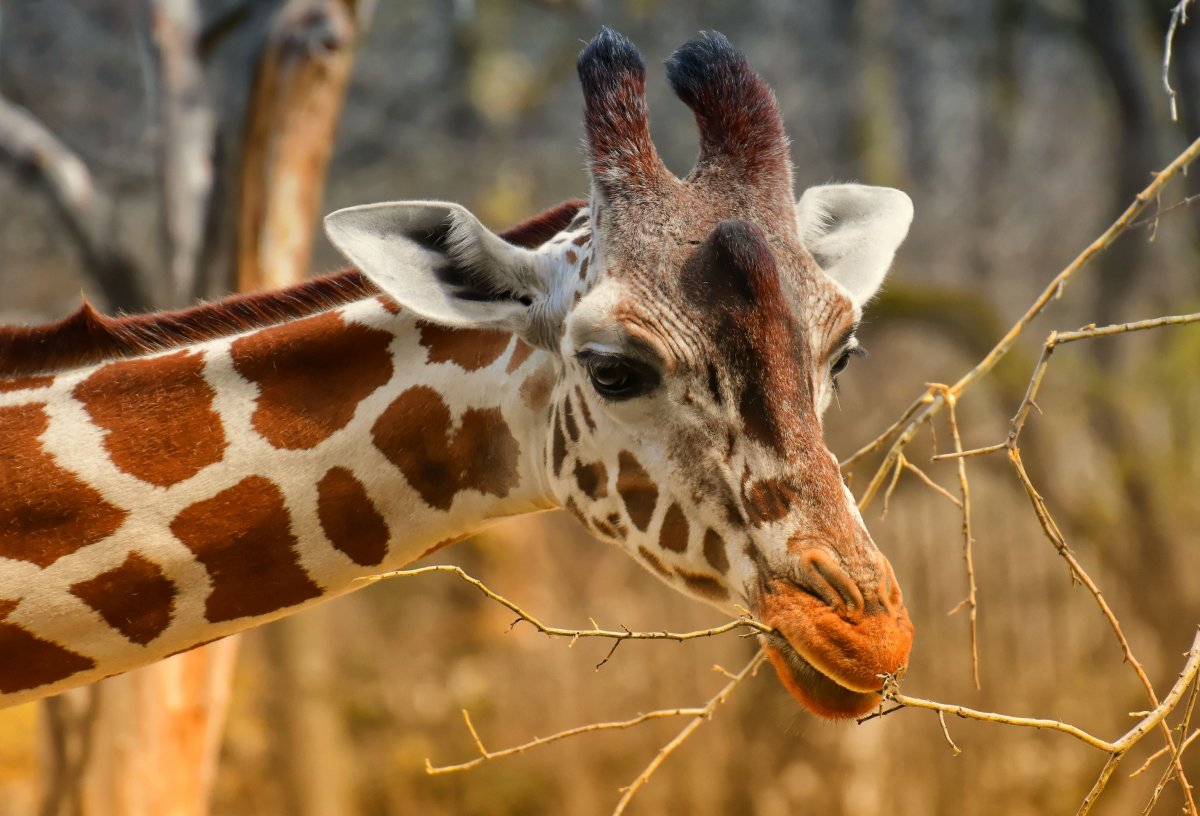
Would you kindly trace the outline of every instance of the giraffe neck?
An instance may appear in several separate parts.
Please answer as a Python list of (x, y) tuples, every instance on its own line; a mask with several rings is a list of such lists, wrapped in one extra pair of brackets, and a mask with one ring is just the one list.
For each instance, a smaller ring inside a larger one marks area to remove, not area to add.
[(384, 298), (368, 297), (319, 313), (253, 331), (72, 371), (0, 381), (0, 704), (18, 703), (111, 675), (276, 618), (362, 585), (362, 577), (400, 566), (503, 517), (553, 507), (545, 475), (545, 440), (552, 376), (550, 356), (499, 332), (454, 331), (420, 322)]

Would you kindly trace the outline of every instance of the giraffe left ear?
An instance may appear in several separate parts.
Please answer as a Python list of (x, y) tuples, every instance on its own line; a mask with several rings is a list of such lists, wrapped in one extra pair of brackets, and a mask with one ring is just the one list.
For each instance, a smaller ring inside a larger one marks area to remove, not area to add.
[(913, 204), (906, 194), (896, 189), (852, 184), (814, 186), (804, 192), (796, 205), (797, 220), (800, 238), (823, 270), (846, 289), (855, 303), (860, 305), (871, 298), (878, 289), (892, 262), (896, 251), (906, 236), (913, 217)]
[(407, 309), (432, 322), (454, 327), (502, 329), (532, 342), (544, 331), (534, 323), (535, 303), (545, 299), (549, 287), (542, 278), (533, 252), (509, 244), (486, 228), (463, 206), (445, 202), (394, 202), (351, 207), (333, 212), (324, 219), (325, 230), (333, 244), (377, 286)]

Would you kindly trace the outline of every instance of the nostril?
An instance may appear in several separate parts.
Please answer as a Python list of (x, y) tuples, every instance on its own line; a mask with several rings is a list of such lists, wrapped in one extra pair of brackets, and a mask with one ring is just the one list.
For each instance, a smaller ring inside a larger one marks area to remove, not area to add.
[(835, 607), (843, 606), (853, 611), (861, 610), (864, 606), (864, 599), (858, 587), (832, 555), (819, 550), (814, 550), (805, 554), (801, 559), (802, 568), (799, 582), (802, 587), (823, 600), (828, 606)]

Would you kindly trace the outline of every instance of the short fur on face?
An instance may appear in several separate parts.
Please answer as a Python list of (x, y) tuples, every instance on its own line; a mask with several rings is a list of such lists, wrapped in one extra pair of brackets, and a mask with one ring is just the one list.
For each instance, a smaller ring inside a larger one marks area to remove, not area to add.
[(596, 535), (615, 542), (673, 587), (732, 612), (745, 605), (778, 631), (763, 642), (785, 685), (811, 710), (829, 717), (855, 716), (876, 704), (880, 676), (906, 664), (913, 633), (889, 564), (874, 546), (821, 436), (821, 415), (830, 400), (834, 376), (857, 343), (852, 336), (864, 303), (878, 287), (911, 220), (911, 204), (901, 192), (852, 184), (810, 188), (796, 202), (783, 122), (773, 92), (723, 36), (706, 32), (667, 59), (667, 79), (696, 116), (701, 149), (693, 172), (679, 180), (664, 167), (650, 139), (643, 58), (626, 38), (604, 28), (579, 56), (591, 192), (586, 210), (538, 250), (508, 250), (460, 206), (435, 202), (377, 205), (340, 211), (326, 220), (333, 241), (398, 303), (444, 325), (504, 329), (542, 350), (536, 392), (548, 393), (545, 462), (548, 484), (560, 502)]

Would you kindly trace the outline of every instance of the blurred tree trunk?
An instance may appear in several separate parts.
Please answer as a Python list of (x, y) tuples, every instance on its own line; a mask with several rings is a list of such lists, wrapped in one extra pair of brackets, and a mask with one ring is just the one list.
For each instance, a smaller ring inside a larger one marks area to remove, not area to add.
[[(235, 636), (47, 701), (42, 708), (42, 816), (201, 816), (208, 812), (239, 638)], [(261, 54), (241, 152), (240, 225), (247, 239), (239, 244), (239, 284), (243, 290), (280, 287), (305, 278), (327, 161), (350, 70), (356, 21), (354, 0), (288, 0), (278, 15)], [(219, 260), (205, 255), (202, 241), (211, 235), (211, 212), (226, 203), (212, 199), (214, 128), (202, 94), (201, 38), (195, 8), (186, 0), (167, 0), (151, 9), (150, 26), (159, 62), (158, 105), (164, 122), (160, 158), (163, 254), (171, 279), (166, 303), (178, 306), (194, 291), (211, 291), (200, 270), (220, 267)], [(291, 812), (299, 814), (349, 813), (345, 774), (331, 773), (343, 741), (329, 706), (302, 706), (291, 695), (277, 698), (283, 712), (301, 712), (292, 720), (281, 714), (285, 758), (281, 765), (294, 796)], [(285, 624), (278, 629), (278, 685), (304, 692), (324, 685), (322, 651), (328, 641), (312, 623)]]
[(209, 793), (214, 777), (238, 643), (236, 636), (174, 657), (148, 667), (63, 694), (43, 703), (41, 720), (43, 780), (41, 816), (201, 816), (208, 812)]
[(272, 736), (269, 761), (282, 793), (286, 812), (292, 816), (336, 816), (355, 813), (352, 778), (347, 760), (352, 751), (343, 728), (335, 691), (334, 660), (329, 651), (336, 641), (331, 632), (332, 610), (325, 605), (270, 624), (261, 634), (267, 656), (269, 696), (267, 713)]
[(238, 288), (242, 291), (276, 288), (301, 280), (306, 274), (326, 168), (353, 61), (357, 5), (355, 0), (289, 0), (279, 13), (269, 33), (257, 69), (247, 116), (240, 193), (238, 243)]

